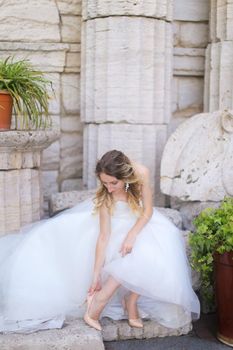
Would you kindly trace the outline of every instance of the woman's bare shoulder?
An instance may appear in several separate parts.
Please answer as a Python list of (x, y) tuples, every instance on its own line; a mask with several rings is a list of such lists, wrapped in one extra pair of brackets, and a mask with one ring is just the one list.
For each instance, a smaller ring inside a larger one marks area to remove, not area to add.
[(150, 174), (149, 168), (148, 168), (144, 165), (140, 163), (136, 162), (132, 162), (132, 164), (136, 172), (142, 179), (146, 177), (146, 178), (149, 177), (149, 172)]

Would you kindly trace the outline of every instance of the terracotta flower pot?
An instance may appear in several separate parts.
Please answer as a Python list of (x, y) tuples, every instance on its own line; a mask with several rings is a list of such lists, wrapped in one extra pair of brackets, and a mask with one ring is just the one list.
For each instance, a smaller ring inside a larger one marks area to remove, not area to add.
[(233, 252), (230, 252), (222, 254), (214, 254), (215, 272), (215, 278), (216, 286), (215, 284), (216, 292), (217, 305), (218, 323), (218, 331), (217, 338), (222, 342), (228, 345), (233, 347)]
[(10, 129), (11, 124), (12, 110), (13, 100), (11, 96), (8, 92), (4, 90), (0, 90), (0, 130), (5, 130)]

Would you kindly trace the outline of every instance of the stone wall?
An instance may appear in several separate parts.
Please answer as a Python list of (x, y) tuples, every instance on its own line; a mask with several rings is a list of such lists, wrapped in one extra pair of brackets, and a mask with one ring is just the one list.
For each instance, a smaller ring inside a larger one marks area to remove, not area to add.
[(176, 0), (174, 3), (173, 24), (174, 40), (174, 70), (172, 95), (172, 107), (173, 117), (170, 124), (170, 133), (183, 121), (187, 118), (195, 114), (203, 111), (204, 76), (205, 64), (205, 49), (208, 43), (208, 38), (209, 0)]
[[(56, 98), (51, 99), (50, 110), (54, 123), (61, 131), (61, 138), (49, 147), (43, 154), (43, 178), (45, 198), (58, 191), (76, 190), (82, 188), (83, 140), (83, 125), (80, 120), (80, 98), (81, 0), (21, 0), (0, 1), (0, 58), (13, 54), (17, 58), (27, 57), (36, 65), (44, 71), (53, 82)], [(161, 76), (163, 69), (159, 68), (158, 62), (150, 66), (150, 70), (146, 71), (146, 61), (144, 62), (146, 74), (140, 75), (140, 59), (136, 60), (137, 55), (132, 55), (130, 64), (125, 66), (127, 70), (128, 82), (132, 83), (131, 75), (138, 73), (137, 84), (121, 90), (120, 101), (127, 101), (127, 119), (119, 106), (107, 105), (101, 109), (94, 109), (91, 101), (99, 104), (102, 100), (101, 89), (96, 92), (91, 85), (95, 77), (95, 85), (104, 81), (97, 75), (93, 75), (87, 79), (83, 79), (83, 83), (89, 83), (91, 87), (85, 86), (85, 90), (95, 92), (92, 96), (86, 95), (87, 108), (83, 114), (83, 120), (86, 124), (86, 135), (93, 136), (97, 131), (97, 124), (112, 122), (111, 130), (115, 134), (118, 129), (128, 135), (128, 125), (124, 131), (118, 121), (134, 124), (131, 129), (136, 141), (130, 146), (135, 154), (135, 145), (137, 145), (136, 158), (149, 164), (147, 147), (156, 149), (153, 166), (158, 170), (162, 150), (169, 133), (186, 118), (203, 110), (204, 56), (208, 40), (209, 0), (174, 0), (173, 22), (174, 38), (174, 73), (172, 93), (172, 105), (173, 117), (170, 121), (169, 70), (172, 63), (170, 54), (166, 54), (166, 74)], [(111, 2), (105, 0), (102, 4), (88, 9), (84, 7), (84, 17), (89, 24), (88, 31), (92, 30), (91, 23), (103, 24), (107, 15), (113, 15), (110, 19), (113, 36), (117, 30), (113, 24), (122, 21), (122, 27), (127, 19), (124, 12), (134, 15), (128, 18), (128, 24), (134, 23), (134, 35), (128, 39), (131, 46), (137, 48), (137, 38), (144, 33), (153, 33), (151, 15), (158, 35), (162, 34), (163, 27), (171, 27), (172, 15), (172, 1), (159, 0), (155, 2), (134, 3), (120, 1), (112, 3), (110, 13), (107, 5)], [(140, 124), (144, 125), (145, 132), (151, 123), (155, 126), (150, 138), (138, 144)], [(231, 35), (231, 28), (219, 25), (218, 33), (211, 32), (212, 37), (216, 35)], [(155, 97), (146, 92), (148, 84), (153, 85), (152, 76), (161, 77), (156, 80)], [(92, 152), (86, 141), (84, 174), (90, 171), (89, 155), (87, 160), (87, 149)], [(105, 82), (108, 95), (103, 97), (108, 101), (115, 98), (113, 88)], [(146, 35), (141, 44), (148, 42), (144, 49), (153, 45), (153, 37)], [(101, 131), (105, 133), (105, 143), (109, 142), (106, 132), (103, 128), (98, 128), (98, 136), (102, 138)], [(100, 30), (96, 36), (97, 43), (104, 40)], [(126, 91), (133, 90), (138, 98), (131, 101), (131, 95)], [(124, 50), (124, 37), (118, 31), (119, 39), (122, 36), (122, 50)], [(98, 149), (98, 156), (105, 150), (104, 146)], [(139, 93), (138, 87), (145, 90), (146, 94)], [(96, 53), (96, 62), (98, 62), (100, 51)], [(155, 58), (160, 59), (154, 47)], [(153, 174), (159, 182), (159, 173)], [(153, 100), (157, 104), (151, 109)], [(112, 48), (107, 52), (111, 56)], [(160, 103), (164, 96), (165, 103)], [(152, 109), (157, 111), (150, 115)], [(161, 206), (165, 202), (161, 198)], [(167, 37), (167, 43), (172, 41)], [(161, 41), (156, 40), (156, 46)], [(109, 12), (97, 13), (105, 10)], [(128, 9), (123, 6), (133, 7)], [(122, 19), (118, 17), (123, 14)], [(139, 28), (143, 28), (140, 33)]]
[(84, 184), (89, 189), (96, 187), (96, 179), (94, 175), (94, 168), (97, 160), (102, 154), (111, 149), (118, 149), (123, 151), (133, 160), (144, 163), (151, 171), (151, 182), (154, 190), (156, 206), (165, 206), (165, 197), (160, 191), (160, 164), (161, 156), (167, 137), (167, 131), (171, 113), (170, 103), (172, 68), (172, 0), (164, 0), (125, 1), (117, 0), (83, 0), (82, 63), (81, 71), (82, 75), (81, 96), (81, 113), (82, 119), (85, 123), (84, 140), (84, 169), (83, 178)]
[(1, 8), (0, 13), (0, 59), (13, 54), (16, 58), (28, 58), (34, 64), (45, 72), (47, 77), (52, 80), (55, 94), (52, 98), (50, 104), (50, 112), (55, 125), (61, 129), (61, 138), (49, 147), (43, 154), (43, 177), (45, 200), (49, 197), (51, 193), (71, 189), (77, 189), (81, 186), (80, 179), (82, 175), (82, 125), (80, 121), (80, 43), (81, 21), (81, 0), (42, 0), (38, 1), (34, 0), (11, 1), (0, 1)]

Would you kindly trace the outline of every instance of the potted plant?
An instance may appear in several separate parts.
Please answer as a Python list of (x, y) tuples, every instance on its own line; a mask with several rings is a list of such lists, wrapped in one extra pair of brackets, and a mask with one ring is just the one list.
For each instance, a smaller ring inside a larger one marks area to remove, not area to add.
[(33, 67), (29, 60), (25, 59), (16, 61), (13, 57), (8, 57), (4, 60), (0, 60), (0, 129), (10, 129), (12, 110), (12, 105), (15, 113), (16, 128), (17, 130), (19, 124), (21, 129), (39, 128), (49, 126), (51, 123), (48, 113), (48, 107), (49, 95), (47, 89), (49, 84), (51, 87), (51, 82), (44, 77), (43, 72)]
[(204, 302), (211, 306), (215, 301), (217, 306), (218, 328), (218, 332), (217, 336), (219, 340), (228, 345), (233, 346), (233, 197), (225, 197), (218, 208), (207, 208), (196, 217), (193, 222), (196, 229), (190, 236), (189, 242), (192, 250), (191, 257), (192, 263), (192, 267), (200, 273), (201, 281), (201, 286), (200, 293)]

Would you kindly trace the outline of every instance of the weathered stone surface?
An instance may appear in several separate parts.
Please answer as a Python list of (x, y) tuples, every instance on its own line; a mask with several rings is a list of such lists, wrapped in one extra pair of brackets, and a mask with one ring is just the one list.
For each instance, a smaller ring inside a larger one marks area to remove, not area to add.
[(7, 131), (0, 133), (0, 196), (1, 200), (0, 213), (0, 235), (19, 231), (21, 227), (32, 222), (37, 221), (42, 217), (42, 199), (40, 173), (39, 169), (41, 164), (41, 151), (58, 138), (59, 134), (58, 130), (45, 130), (41, 131)]
[(72, 207), (78, 203), (83, 201), (86, 199), (94, 197), (96, 190), (94, 189), (92, 190), (72, 191), (56, 193), (51, 195), (49, 205), (50, 216), (54, 215), (63, 210)]
[(151, 124), (169, 123), (170, 115), (170, 97), (172, 41), (172, 25), (162, 20), (132, 17), (116, 17), (118, 16), (87, 21), (83, 28), (82, 53), (83, 57), (82, 66), (82, 84), (81, 89), (82, 119), (86, 122), (121, 122)]
[(66, 62), (65, 69), (64, 71), (68, 73), (80, 73), (81, 61), (81, 53), (79, 52), (68, 52), (66, 56)]
[(56, 129), (52, 130), (28, 131), (7, 131), (0, 133), (0, 170), (14, 169), (40, 167), (40, 151), (47, 147), (59, 137), (59, 131)]
[(30, 60), (33, 65), (44, 72), (63, 72), (65, 64), (66, 54), (65, 50), (57, 51), (51, 52), (53, 51), (39, 51), (37, 52), (33, 50), (33, 51), (18, 51), (11, 50), (7, 51), (3, 50), (5, 51), (0, 51), (0, 59), (4, 59), (9, 56), (16, 56), (17, 54), (17, 60), (28, 58), (26, 59)]
[(155, 0), (133, 1), (109, 0), (89, 0), (84, 2), (83, 3), (83, 17), (85, 20), (100, 17), (117, 15), (120, 16), (138, 16), (160, 18), (164, 19), (171, 20), (172, 14), (172, 0)]
[(80, 0), (58, 0), (57, 3), (59, 11), (62, 14), (79, 15), (81, 15), (81, 9), (82, 1)]
[(61, 119), (61, 131), (66, 132), (81, 132), (83, 128), (83, 123), (81, 123), (80, 118), (79, 116), (66, 116)]
[(204, 67), (205, 59), (205, 53), (204, 49), (190, 48), (181, 48), (178, 47), (174, 48), (174, 74), (176, 75), (180, 75), (185, 76), (183, 75), (196, 76), (202, 76), (204, 75), (204, 71), (205, 65)]
[[(92, 189), (94, 190), (87, 190), (73, 191), (54, 193), (51, 195), (50, 202), (50, 215), (53, 215), (65, 209), (73, 207), (76, 204), (88, 198), (93, 198), (95, 194), (96, 190), (97, 189)], [(164, 215), (176, 225), (177, 227), (182, 228), (182, 220), (181, 216), (177, 210), (166, 208), (161, 208), (157, 207), (156, 210), (157, 210), (162, 214)]]
[(181, 229), (182, 227), (182, 218), (179, 212), (176, 210), (168, 208), (161, 208), (157, 207), (156, 209), (162, 214), (164, 215), (170, 220), (179, 228)]
[(177, 109), (180, 110), (190, 108), (190, 109), (199, 107), (201, 109), (203, 106), (203, 90), (204, 88), (203, 83), (203, 79), (199, 77), (180, 77), (176, 80), (178, 80), (178, 94)]
[(76, 178), (74, 179), (69, 179), (62, 181), (61, 186), (61, 190), (62, 192), (71, 191), (78, 191), (83, 190), (83, 182), (81, 178)]
[(156, 322), (151, 320), (143, 320), (144, 328), (142, 329), (131, 328), (126, 320), (116, 321), (118, 322), (112, 320), (108, 318), (104, 318), (101, 322), (103, 326), (103, 340), (106, 341), (122, 340), (131, 339), (149, 339), (154, 337), (177, 336), (189, 333), (192, 329), (192, 325), (188, 324), (178, 329), (170, 329), (160, 325)]
[(81, 16), (73, 16), (63, 15), (62, 18), (62, 22), (61, 31), (62, 41), (64, 42), (73, 43), (71, 42), (77, 43), (75, 42), (80, 42), (81, 26)]
[[(9, 1), (3, 1), (1, 5), (0, 20), (0, 41), (7, 41), (5, 40), (14, 41), (50, 41), (57, 42), (60, 40), (59, 23), (59, 15), (55, 1), (45, 0), (40, 1), (32, 0), (29, 2), (25, 0), (20, 1), (14, 0)], [(19, 26), (20, 22), (20, 30), (18, 30)]]
[(60, 182), (66, 179), (80, 177), (82, 176), (82, 167), (83, 157), (82, 148), (78, 148), (76, 151), (76, 154), (73, 155), (68, 157), (62, 157), (61, 165), (60, 169), (59, 180)]
[(60, 114), (60, 110), (61, 100), (60, 102), (61, 88), (60, 75), (56, 73), (48, 73), (50, 74), (45, 74), (45, 78), (52, 82), (52, 87), (48, 87), (50, 88), (49, 94), (50, 96), (49, 105), (49, 114), (53, 114), (52, 115), (56, 114)]
[(180, 29), (179, 34), (180, 32), (179, 41), (179, 46), (187, 48), (189, 47), (192, 48), (206, 48), (206, 47), (208, 43), (208, 24), (206, 23), (196, 23), (184, 22), (180, 22)]
[(176, 197), (175, 201), (173, 198), (171, 201), (171, 207), (177, 210), (179, 210), (179, 212), (182, 218), (183, 227), (186, 231), (187, 230), (193, 231), (195, 228), (193, 224), (192, 223), (195, 217), (200, 214), (200, 212), (206, 208), (215, 208), (219, 206), (220, 202), (210, 202), (212, 201), (204, 202), (197, 201), (191, 202), (183, 202), (179, 200)]
[(174, 131), (176, 127), (188, 117), (192, 116), (203, 111), (203, 90), (204, 86), (203, 77), (177, 76), (173, 76), (172, 101), (172, 107), (173, 117), (169, 124), (169, 135), (171, 130)]
[(211, 41), (226, 40), (233, 40), (233, 0), (211, 0), (210, 3), (210, 9), (211, 7), (210, 16), (210, 35)]
[(33, 349), (44, 350), (62, 349), (77, 350), (104, 350), (104, 346), (103, 341), (109, 341), (129, 339), (149, 339), (154, 337), (175, 336), (183, 335), (189, 333), (192, 329), (192, 324), (188, 324), (175, 330), (160, 325), (154, 321), (148, 320), (144, 320), (144, 330), (129, 327), (126, 320), (114, 321), (105, 317), (101, 321), (103, 328), (103, 333), (99, 332), (88, 326), (80, 319), (71, 319), (66, 321), (66, 323), (62, 329), (46, 330), (30, 334), (10, 334), (0, 335), (0, 340), (1, 350), (22, 350), (20, 349), (29, 350)]
[(65, 74), (66, 73), (62, 74), (62, 99), (64, 108), (66, 113), (69, 114), (75, 114), (79, 113), (80, 109), (80, 75), (76, 74), (69, 73)]
[(233, 115), (229, 112), (216, 111), (212, 113), (202, 113), (191, 118), (180, 126), (170, 137), (165, 147), (161, 164), (161, 188), (162, 192), (174, 197), (176, 197), (183, 201), (219, 201), (223, 199), (225, 195), (233, 195), (233, 187), (232, 183), (233, 171)]
[(209, 1), (207, 0), (180, 0), (174, 2), (174, 11), (173, 16), (175, 20), (188, 21), (207, 21), (209, 16)]
[(46, 330), (41, 331), (30, 334), (10, 334), (0, 335), (0, 346), (1, 350), (33, 350), (31, 349), (42, 350), (67, 349), (72, 350), (104, 350), (104, 346), (102, 338), (101, 333), (86, 325), (84, 323), (82, 320), (78, 319), (78, 320), (67, 321), (62, 329)]
[[(53, 215), (65, 209), (73, 207), (73, 206), (82, 201), (88, 198), (93, 198), (96, 192), (96, 188), (92, 190), (83, 190), (63, 192), (54, 194), (53, 193), (50, 199), (50, 215)], [(178, 211), (168, 208), (163, 208), (157, 207), (156, 209), (162, 214), (164, 215), (172, 221), (177, 227), (182, 228), (182, 220), (181, 216)]]
[(167, 136), (167, 129), (166, 125), (150, 125), (110, 124), (94, 125), (90, 124), (84, 128), (84, 161), (83, 172), (84, 185), (88, 188), (92, 188), (96, 186), (96, 180), (94, 172), (96, 161), (107, 151), (114, 149), (118, 149), (124, 152), (133, 160), (140, 162), (149, 168), (151, 173), (151, 181), (154, 191), (155, 202), (157, 206), (163, 206), (165, 202), (165, 198), (161, 194), (159, 186), (160, 176), (160, 164), (161, 154), (165, 144)]
[[(24, 52), (31, 51), (46, 51), (44, 52), (51, 51), (51, 52), (58, 51), (66, 51), (71, 50), (73, 53), (73, 50), (77, 51), (79, 51), (75, 49), (81, 45), (74, 45), (73, 49), (73, 44), (57, 43), (48, 43), (42, 42), (44, 43), (36, 42), (38, 43), (34, 42), (33, 43), (29, 42), (15, 42), (7, 41), (1, 42), (0, 40), (0, 51), (26, 51)], [(18, 57), (18, 52), (17, 55)]]
[(51, 170), (58, 170), (60, 165), (60, 142), (58, 141), (56, 141), (43, 151), (42, 158), (42, 169)]
[[(198, 272), (191, 268), (191, 272), (192, 286), (195, 291), (198, 291), (200, 288), (201, 282), (200, 275)], [(185, 231), (181, 231), (183, 237), (185, 242), (186, 249), (186, 253), (188, 258), (191, 264), (191, 249), (189, 245), (189, 240), (190, 234), (191, 234), (189, 230), (183, 230)]]
[(32, 169), (23, 169), (17, 170), (0, 171), (0, 196), (1, 200), (0, 211), (0, 236), (5, 234), (19, 231), (22, 226), (38, 220), (41, 218), (41, 205), (40, 180), (39, 171)]
[(53, 193), (57, 193), (59, 188), (58, 187), (58, 171), (56, 170), (51, 170), (49, 171), (42, 171), (42, 189), (45, 202), (46, 201), (48, 201), (50, 197)]
[(206, 60), (205, 83), (204, 110), (211, 112), (216, 110), (233, 109), (233, 98), (232, 100), (233, 92), (233, 41), (224, 41), (226, 42), (214, 43), (209, 45), (206, 51)]
[(82, 135), (79, 133), (62, 133), (61, 138), (61, 163), (60, 174), (59, 178), (61, 181), (68, 178), (82, 177), (82, 172), (83, 146)]

